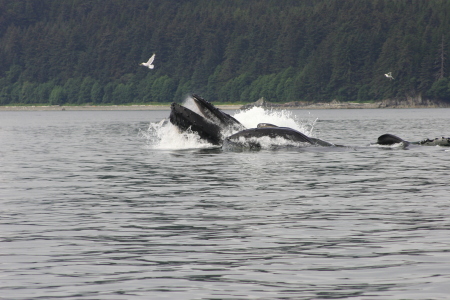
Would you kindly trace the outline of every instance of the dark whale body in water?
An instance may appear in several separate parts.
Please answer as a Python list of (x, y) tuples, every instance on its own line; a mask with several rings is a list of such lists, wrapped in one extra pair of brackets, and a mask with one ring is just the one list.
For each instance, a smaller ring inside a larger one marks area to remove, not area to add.
[(256, 139), (266, 137), (273, 139), (276, 138), (282, 138), (295, 143), (306, 143), (311, 145), (315, 143), (308, 137), (302, 133), (298, 131), (291, 128), (285, 127), (262, 127), (258, 128), (253, 128), (244, 130), (236, 133), (224, 139), (224, 144), (226, 147), (235, 146), (243, 147), (253, 149), (257, 149), (261, 148), (261, 143)]
[(315, 138), (309, 137), (302, 133), (294, 129), (286, 127), (279, 127), (275, 125), (267, 123), (260, 123), (257, 128), (246, 129), (241, 123), (231, 116), (222, 111), (209, 102), (197, 95), (192, 95), (192, 99), (198, 109), (198, 113), (190, 109), (176, 103), (172, 103), (171, 107), (171, 111), (169, 119), (172, 124), (176, 126), (182, 131), (186, 131), (190, 130), (198, 134), (200, 138), (205, 140), (214, 145), (221, 146), (224, 142), (228, 145), (251, 148), (260, 148), (261, 146), (255, 139), (267, 137), (271, 139), (282, 138), (294, 143), (303, 143), (311, 145), (328, 146), (334, 146), (334, 144)]
[(378, 136), (377, 144), (382, 145), (392, 145), (402, 143), (406, 146), (408, 146), (410, 143), (394, 135), (390, 134), (384, 134), (379, 137)]
[(403, 139), (391, 134), (384, 134), (379, 137), (378, 136), (377, 144), (382, 145), (391, 145), (398, 144), (402, 143), (405, 147), (411, 145), (433, 146), (450, 146), (450, 138), (440, 137), (442, 138), (429, 139), (425, 139), (421, 141), (417, 142), (409, 142)]
[(442, 138), (428, 139), (428, 138), (413, 144), (417, 144), (427, 146), (450, 146), (450, 138), (440, 137)]
[[(282, 134), (282, 136), (290, 136), (292, 133), (289, 131), (294, 131), (298, 134), (304, 135), (308, 140), (307, 142), (313, 145), (329, 147), (334, 146), (342, 147), (340, 145), (336, 145), (320, 139), (306, 136), (306, 135), (291, 128), (285, 127), (279, 127), (275, 125), (268, 123), (259, 123), (257, 126), (258, 129), (263, 128), (280, 128), (285, 130), (287, 131)], [(271, 135), (272, 137), (276, 136), (277, 132), (283, 132), (275, 130)], [(297, 141), (294, 137), (293, 141)], [(267, 130), (268, 133), (270, 133), (270, 130)]]

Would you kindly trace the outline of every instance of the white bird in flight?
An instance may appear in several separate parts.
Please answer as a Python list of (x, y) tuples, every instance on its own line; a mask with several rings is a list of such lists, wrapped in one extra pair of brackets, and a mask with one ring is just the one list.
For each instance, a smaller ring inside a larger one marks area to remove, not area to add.
[(155, 58), (155, 54), (153, 54), (149, 59), (147, 62), (144, 62), (139, 65), (142, 65), (148, 67), (149, 69), (153, 69), (154, 67), (154, 65), (152, 64)]
[(388, 78), (392, 80), (394, 79), (391, 72), (390, 72), (386, 74), (383, 74)]

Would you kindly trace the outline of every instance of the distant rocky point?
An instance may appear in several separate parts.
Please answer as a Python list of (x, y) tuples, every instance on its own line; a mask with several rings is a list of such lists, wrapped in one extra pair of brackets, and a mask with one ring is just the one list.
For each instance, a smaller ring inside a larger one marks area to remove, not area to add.
[(426, 99), (422, 99), (419, 95), (418, 97), (409, 97), (404, 100), (388, 99), (378, 102), (368, 103), (346, 102), (342, 102), (335, 100), (325, 103), (319, 102), (315, 103), (299, 101), (284, 103), (283, 104), (270, 102), (262, 98), (253, 103), (251, 103), (241, 106), (240, 110), (246, 110), (255, 107), (259, 107), (273, 109), (356, 109), (389, 108), (446, 108), (450, 107), (450, 103), (443, 102)]

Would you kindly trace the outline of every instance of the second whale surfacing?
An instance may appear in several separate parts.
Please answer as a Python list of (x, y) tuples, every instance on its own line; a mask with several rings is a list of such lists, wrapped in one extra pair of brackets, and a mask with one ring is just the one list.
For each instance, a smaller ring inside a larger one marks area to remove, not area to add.
[(392, 134), (384, 134), (380, 136), (379, 136), (376, 144), (386, 146), (390, 146), (398, 144), (402, 144), (405, 148), (406, 147), (410, 145), (410, 142), (404, 140)]
[[(290, 146), (303, 146), (308, 145), (332, 147), (336, 145), (316, 138), (309, 137), (302, 133), (294, 129), (287, 127), (279, 127), (275, 125), (267, 123), (260, 123), (254, 128), (241, 131), (226, 138), (225, 137), (224, 144), (227, 148), (234, 147), (238, 147), (254, 149), (258, 149), (262, 148), (260, 138), (269, 138), (275, 140), (281, 138), (291, 143)], [(280, 143), (275, 142), (275, 146)]]
[(302, 133), (291, 128), (285, 127), (262, 127), (260, 128), (253, 128), (244, 130), (236, 133), (226, 138), (223, 143), (224, 147), (228, 148), (235, 147), (254, 149), (261, 149), (261, 138), (267, 138), (272, 140), (280, 138), (290, 142), (294, 143), (299, 146), (305, 143), (310, 145), (314, 144), (312, 140)]
[(442, 138), (429, 139), (425, 139), (421, 141), (417, 142), (410, 142), (392, 134), (384, 134), (377, 138), (378, 139), (376, 144), (378, 145), (387, 146), (399, 145), (404, 147), (408, 147), (410, 145), (433, 146), (441, 146), (446, 147), (450, 146), (450, 138), (440, 137)]

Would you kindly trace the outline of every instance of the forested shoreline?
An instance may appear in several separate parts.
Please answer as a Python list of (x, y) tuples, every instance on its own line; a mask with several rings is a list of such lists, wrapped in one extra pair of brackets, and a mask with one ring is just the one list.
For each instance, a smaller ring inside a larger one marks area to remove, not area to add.
[[(447, 63), (450, 34), (450, 1), (436, 0), (424, 1), (416, 0), (402, 1), (380, 0), (365, 1), (353, 0), (338, 1), (324, 0), (219, 0), (215, 1), (201, 0), (184, 1), (166, 0), (41, 0), (0, 0), (0, 105), (31, 104), (63, 105), (68, 104), (111, 104), (180, 102), (188, 93), (196, 93), (211, 101), (224, 103), (253, 102), (262, 97), (272, 102), (306, 101), (310, 102), (353, 101), (365, 102), (392, 99), (420, 98), (450, 102), (450, 71)], [(138, 64), (150, 58), (156, 52), (155, 69), (151, 70)], [(392, 72), (394, 79), (384, 77), (386, 72)]]

